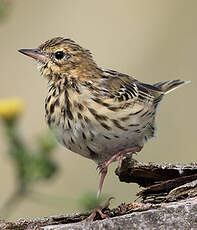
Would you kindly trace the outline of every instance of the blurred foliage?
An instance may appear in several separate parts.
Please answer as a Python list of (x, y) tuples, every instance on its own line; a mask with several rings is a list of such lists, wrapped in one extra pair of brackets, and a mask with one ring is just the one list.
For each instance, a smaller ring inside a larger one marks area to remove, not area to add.
[(2, 214), (2, 212), (8, 214), (8, 209), (10, 211), (17, 199), (21, 198), (30, 193), (30, 186), (41, 180), (47, 180), (51, 178), (57, 171), (57, 167), (53, 159), (51, 153), (56, 149), (56, 143), (52, 136), (48, 133), (41, 135), (37, 138), (37, 149), (32, 151), (32, 148), (25, 144), (23, 139), (19, 131), (19, 119), (22, 114), (24, 110), (24, 102), (20, 99), (6, 99), (4, 100), (0, 100), (0, 118), (2, 122), (5, 129), (5, 134), (7, 139), (8, 147), (7, 153), (11, 158), (13, 162), (16, 169), (16, 173), (17, 181), (16, 190), (13, 195), (0, 210)]
[(9, 11), (10, 6), (11, 2), (12, 1), (14, 0), (0, 0), (0, 21), (6, 18)]
[(98, 198), (96, 193), (91, 191), (88, 191), (88, 192), (84, 194), (84, 195), (79, 198), (78, 203), (80, 209), (82, 210), (89, 211), (87, 210), (92, 210), (99, 206), (100, 206), (106, 201), (107, 197), (107, 195), (100, 195)]

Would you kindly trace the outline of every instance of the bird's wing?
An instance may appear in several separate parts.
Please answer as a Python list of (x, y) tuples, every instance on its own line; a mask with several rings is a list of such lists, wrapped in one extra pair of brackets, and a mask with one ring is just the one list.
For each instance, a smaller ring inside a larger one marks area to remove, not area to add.
[(145, 104), (151, 104), (164, 93), (161, 90), (154, 86), (139, 82), (134, 78), (133, 77), (110, 70), (108, 70), (103, 72), (104, 74), (101, 83), (101, 87), (99, 88), (103, 89), (103, 95), (106, 95), (106, 97), (109, 97), (122, 104), (130, 102), (137, 102)]

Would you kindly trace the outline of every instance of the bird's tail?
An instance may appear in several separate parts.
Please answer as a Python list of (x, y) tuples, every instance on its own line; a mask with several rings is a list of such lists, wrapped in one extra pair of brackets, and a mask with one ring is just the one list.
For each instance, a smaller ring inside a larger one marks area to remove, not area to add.
[(190, 81), (173, 80), (172, 80), (170, 81), (160, 82), (153, 85), (158, 88), (163, 92), (165, 93), (163, 94), (166, 94), (179, 87), (182, 85), (190, 83)]

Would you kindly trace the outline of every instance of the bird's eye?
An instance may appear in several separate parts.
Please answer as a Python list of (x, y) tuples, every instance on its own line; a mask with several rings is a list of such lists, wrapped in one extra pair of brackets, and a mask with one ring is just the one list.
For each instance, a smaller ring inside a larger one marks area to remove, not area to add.
[(55, 58), (59, 60), (61, 60), (64, 56), (65, 55), (63, 51), (57, 51), (55, 54)]

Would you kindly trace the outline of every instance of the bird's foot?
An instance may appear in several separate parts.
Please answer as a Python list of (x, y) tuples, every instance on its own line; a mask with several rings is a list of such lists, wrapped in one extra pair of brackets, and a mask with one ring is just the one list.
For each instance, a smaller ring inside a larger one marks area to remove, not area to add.
[(131, 152), (132, 153), (124, 153), (120, 155), (117, 169), (118, 169), (119, 172), (122, 165), (122, 162), (124, 157), (128, 159), (132, 159), (134, 154), (137, 155), (137, 152), (141, 151), (140, 150), (142, 149), (139, 150), (138, 148), (139, 151)]
[(101, 216), (102, 220), (103, 219), (109, 218), (109, 216), (103, 213), (102, 210), (108, 208), (109, 208), (110, 202), (113, 198), (114, 200), (114, 197), (110, 197), (105, 203), (105, 204), (101, 206), (97, 206), (90, 215), (91, 216), (89, 216), (84, 220), (82, 221), (85, 222), (92, 222), (94, 219), (97, 213)]

